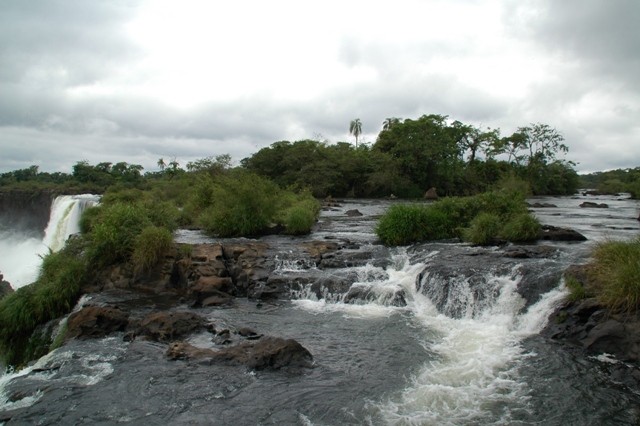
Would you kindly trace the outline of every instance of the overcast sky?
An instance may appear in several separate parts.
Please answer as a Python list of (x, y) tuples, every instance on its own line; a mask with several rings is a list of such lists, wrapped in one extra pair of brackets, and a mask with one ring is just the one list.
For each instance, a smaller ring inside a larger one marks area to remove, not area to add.
[(230, 153), (235, 163), (276, 141), (308, 139), (355, 142), (348, 130), (351, 119), (361, 118), (364, 141), (373, 144), (386, 117), (417, 118), (424, 114), (441, 114), (464, 123), (501, 129), (503, 137), (530, 123), (545, 123), (561, 131), (570, 150), (565, 158), (577, 162), (577, 170), (583, 172), (640, 166), (640, 0), (397, 0), (393, 3), (349, 0), (313, 2), (292, 1), (100, 0), (0, 0), (0, 173), (36, 165), (43, 171), (70, 173), (74, 163), (87, 159), (90, 163), (127, 161), (155, 171), (158, 159), (175, 157), (182, 166), (194, 159)]

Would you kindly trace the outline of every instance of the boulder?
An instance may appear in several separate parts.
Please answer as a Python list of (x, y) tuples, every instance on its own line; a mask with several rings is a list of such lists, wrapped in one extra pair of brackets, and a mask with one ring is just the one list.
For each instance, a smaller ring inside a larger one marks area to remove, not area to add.
[(311, 367), (313, 358), (310, 352), (294, 339), (288, 339), (268, 337), (255, 342), (247, 342), (217, 350), (197, 348), (187, 342), (177, 342), (170, 345), (166, 353), (167, 357), (172, 360), (201, 360), (212, 363), (217, 363), (241, 365), (253, 370), (278, 369), (285, 367)]
[(113, 332), (124, 331), (129, 323), (129, 319), (125, 313), (117, 308), (94, 306), (89, 306), (71, 314), (67, 321), (67, 332), (65, 340), (69, 340), (75, 338), (96, 338), (103, 337)]
[(349, 210), (345, 212), (345, 216), (346, 215), (350, 217), (358, 217), (363, 216), (363, 213), (356, 209), (352, 209), (354, 210)]
[(539, 239), (543, 240), (558, 241), (584, 241), (588, 239), (585, 236), (574, 230), (569, 228), (561, 228), (549, 225), (543, 225), (541, 233)]
[(234, 287), (230, 277), (222, 277), (208, 276), (206, 277), (201, 277), (193, 287), (189, 289), (187, 296), (192, 302), (192, 306), (197, 307), (218, 305), (227, 304), (231, 302), (233, 298)]
[(428, 200), (436, 200), (439, 198), (437, 193), (436, 188), (433, 187), (426, 191), (426, 192), (423, 197), (423, 199)]
[(206, 321), (202, 316), (189, 312), (170, 312), (164, 311), (151, 314), (147, 316), (141, 321), (137, 335), (141, 335), (155, 341), (171, 341), (188, 335), (206, 326)]
[(580, 204), (580, 207), (583, 208), (607, 208), (609, 207), (608, 204), (604, 203), (600, 203), (590, 202), (587, 201)]
[(528, 206), (531, 208), (557, 208), (557, 205), (550, 203), (544, 203), (537, 202), (533, 203), (528, 203)]

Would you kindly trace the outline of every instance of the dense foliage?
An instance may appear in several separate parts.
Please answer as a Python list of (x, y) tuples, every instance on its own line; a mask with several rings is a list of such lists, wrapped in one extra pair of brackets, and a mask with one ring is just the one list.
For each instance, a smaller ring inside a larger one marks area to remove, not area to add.
[(640, 199), (640, 166), (633, 169), (620, 169), (602, 172), (597, 172), (580, 176), (580, 184), (582, 188), (594, 189), (599, 192), (605, 194), (615, 194), (623, 192), (629, 192), (634, 199)]
[(297, 185), (311, 188), (312, 194), (318, 197), (334, 196), (373, 197), (394, 195), (403, 198), (420, 198), (430, 187), (435, 187), (440, 195), (472, 195), (487, 191), (493, 184), (507, 176), (515, 176), (526, 181), (535, 195), (552, 194), (562, 195), (574, 193), (578, 187), (578, 177), (570, 162), (558, 159), (557, 155), (568, 151), (561, 134), (547, 125), (539, 124), (519, 128), (513, 135), (501, 138), (498, 129), (482, 129), (455, 121), (451, 122), (445, 115), (423, 115), (418, 120), (390, 118), (385, 121), (383, 129), (372, 146), (361, 144), (357, 146), (342, 142), (335, 144), (311, 140), (277, 142), (241, 161), (243, 167), (273, 180), (282, 187)]
[(381, 218), (376, 229), (377, 235), (385, 245), (403, 245), (422, 241), (455, 238), (462, 238), (475, 244), (487, 244), (499, 238), (511, 241), (529, 241), (537, 239), (541, 230), (539, 222), (527, 212), (523, 193), (515, 191), (496, 190), (470, 197), (448, 197), (434, 203), (424, 204), (395, 204)]

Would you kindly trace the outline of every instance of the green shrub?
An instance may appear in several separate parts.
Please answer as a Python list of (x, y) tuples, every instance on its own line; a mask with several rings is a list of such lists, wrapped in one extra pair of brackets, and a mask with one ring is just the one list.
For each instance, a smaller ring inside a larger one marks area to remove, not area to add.
[(95, 224), (98, 221), (101, 211), (100, 207), (94, 206), (93, 207), (89, 207), (84, 210), (81, 216), (79, 223), (79, 227), (82, 234), (86, 234), (92, 231)]
[(538, 239), (542, 230), (542, 227), (538, 219), (529, 213), (523, 213), (515, 216), (508, 220), (500, 231), (500, 236), (505, 239), (512, 242), (519, 242), (534, 241)]
[[(230, 176), (220, 176), (211, 187), (209, 206), (198, 216), (198, 222), (206, 231), (221, 237), (229, 237), (250, 236), (260, 234), (273, 222), (278, 206), (277, 200), (280, 193), (279, 186), (267, 179), (254, 174), (244, 172)], [(198, 201), (198, 205), (207, 205), (203, 201)]]
[(636, 312), (640, 307), (640, 236), (630, 242), (615, 241), (606, 241), (597, 245), (592, 255), (593, 261), (586, 269), (590, 288), (594, 293), (599, 302), (614, 312)]
[(381, 218), (375, 230), (376, 233), (383, 243), (389, 245), (403, 245), (425, 240), (434, 240), (448, 238), (451, 236), (450, 227), (450, 223), (446, 215), (442, 212), (424, 205), (417, 205), (395, 204)]
[(291, 208), (286, 211), (284, 220), (285, 232), (292, 235), (308, 234), (316, 221), (317, 215), (310, 209), (302, 205), (298, 205)]
[(119, 262), (128, 260), (133, 251), (135, 239), (145, 227), (152, 225), (152, 223), (143, 207), (137, 204), (130, 204), (117, 203), (101, 207), (100, 217), (94, 225), (93, 230), (89, 235), (91, 243), (88, 253), (90, 262), (99, 268)]
[(173, 240), (172, 233), (167, 229), (163, 227), (152, 226), (148, 226), (136, 237), (133, 249), (132, 260), (136, 266), (147, 269), (155, 265), (160, 259), (171, 247)]
[(472, 220), (469, 228), (465, 229), (464, 234), (464, 239), (474, 244), (481, 245), (489, 244), (490, 242), (494, 240), (497, 235), (500, 228), (500, 218), (494, 214), (488, 213), (480, 213)]

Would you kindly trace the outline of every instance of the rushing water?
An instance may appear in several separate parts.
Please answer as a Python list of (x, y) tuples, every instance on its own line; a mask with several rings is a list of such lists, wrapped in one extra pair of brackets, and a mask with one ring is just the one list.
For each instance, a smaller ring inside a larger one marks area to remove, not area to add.
[(50, 219), (44, 233), (44, 238), (39, 237), (39, 230), (30, 230), (10, 228), (0, 223), (0, 272), (4, 275), (4, 279), (10, 282), (15, 289), (31, 283), (36, 279), (41, 261), (41, 256), (45, 255), (49, 250), (56, 252), (62, 247), (69, 236), (80, 231), (79, 226), (79, 220), (82, 213), (88, 206), (94, 205), (99, 201), (99, 196), (87, 194), (88, 195), (76, 195), (60, 196), (55, 199), (52, 205)]
[[(542, 274), (584, 261), (593, 242), (607, 238), (630, 238), (640, 231), (638, 203), (621, 197), (598, 200), (612, 205), (610, 209), (580, 209), (581, 197), (533, 200), (557, 204), (557, 208), (533, 209), (544, 223), (572, 227), (591, 238), (585, 243), (553, 243), (559, 254), (552, 259), (527, 259), (497, 268), (487, 265), (467, 280), (460, 277), (448, 307), (438, 309), (423, 287), (429, 283), (429, 267), (491, 255), (492, 251), (458, 244), (426, 244), (391, 251), (378, 246), (372, 231), (376, 219), (390, 204), (377, 201), (344, 201), (341, 207), (323, 213), (311, 239), (351, 240), (377, 257), (366, 264), (319, 270), (291, 249), (301, 238), (270, 237), (264, 240), (279, 248), (276, 274), (291, 276), (331, 274), (352, 277), (353, 286), (367, 287), (373, 296), (358, 304), (344, 303), (341, 295), (326, 293), (321, 297), (304, 286), (294, 294), (294, 300), (260, 304), (239, 298), (231, 308), (202, 308), (195, 311), (214, 322), (216, 329), (250, 327), (266, 335), (296, 339), (313, 354), (315, 367), (301, 373), (285, 371), (248, 371), (244, 368), (165, 360), (166, 345), (144, 341), (124, 342), (121, 335), (86, 341), (73, 341), (24, 370), (0, 377), (0, 419), (11, 417), (7, 424), (128, 424), (339, 425), (486, 425), (490, 424), (555, 425), (637, 424), (640, 397), (607, 376), (609, 358), (578, 359), (564, 348), (537, 335), (550, 313), (565, 295), (560, 285), (528, 307), (515, 289), (527, 273)], [(106, 292), (92, 297), (92, 303), (116, 303), (139, 317), (166, 306), (167, 301), (158, 297)], [(199, 347), (216, 348), (210, 334), (194, 334), (189, 341)], [(206, 237), (186, 230), (177, 236), (180, 241), (212, 242)], [(480, 299), (469, 283), (480, 280), (488, 296)], [(389, 303), (399, 291), (405, 296), (406, 307)], [(364, 217), (346, 217), (344, 212), (357, 207)]]

